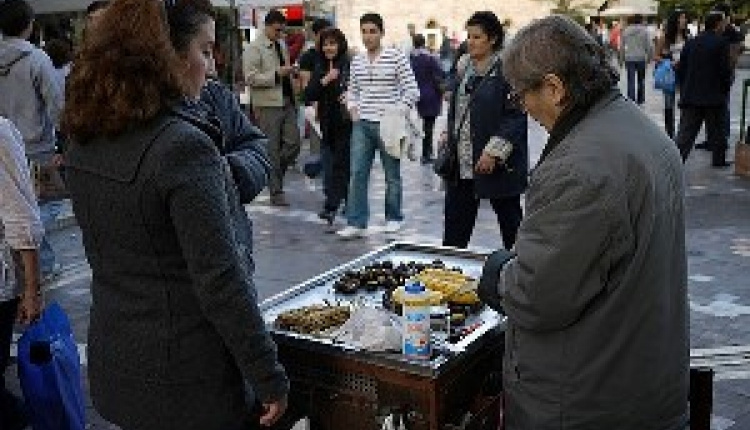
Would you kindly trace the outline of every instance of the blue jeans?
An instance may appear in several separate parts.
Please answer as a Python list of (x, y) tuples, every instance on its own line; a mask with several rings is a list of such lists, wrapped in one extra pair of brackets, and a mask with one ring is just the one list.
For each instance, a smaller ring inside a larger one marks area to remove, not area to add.
[(354, 123), (351, 140), (351, 174), (347, 205), (347, 219), (350, 226), (361, 228), (366, 228), (368, 224), (369, 212), (368, 190), (370, 174), (376, 150), (379, 152), (385, 175), (386, 185), (385, 208), (385, 217), (387, 221), (403, 221), (402, 204), (402, 186), (400, 170), (400, 160), (389, 155), (385, 150), (379, 132), (379, 123), (361, 120)]
[[(56, 259), (54, 251), (48, 240), (48, 233), (46, 232), (40, 245), (39, 256), (40, 271), (42, 275), (46, 275), (50, 274), (54, 271), (55, 261)], [(40, 215), (42, 223), (46, 231), (51, 229), (61, 210), (62, 202), (60, 201), (51, 201), (40, 204)]]
[[(627, 61), (625, 62), (627, 73), (627, 92), (629, 98), (639, 105), (643, 104), (645, 100), (645, 82), (646, 60), (642, 61)], [(637, 92), (636, 89), (636, 84), (637, 86)]]

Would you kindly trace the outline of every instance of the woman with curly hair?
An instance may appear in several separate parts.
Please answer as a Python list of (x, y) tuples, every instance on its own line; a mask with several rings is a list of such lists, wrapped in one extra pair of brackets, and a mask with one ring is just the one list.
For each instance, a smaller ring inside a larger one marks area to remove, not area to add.
[[(83, 43), (68, 81), (68, 97), (62, 123), (72, 142), (66, 157), (74, 211), (82, 230), (85, 251), (93, 273), (89, 336), (89, 375), (93, 404), (104, 418), (125, 429), (153, 430), (237, 430), (272, 424), (284, 413), (289, 384), (257, 305), (257, 296), (251, 275), (253, 266), (251, 228), (241, 205), (228, 166), (211, 137), (212, 126), (185, 119), (184, 97), (198, 95), (212, 64), (209, 47), (214, 27), (213, 18), (195, 16), (200, 42), (190, 48), (191, 55), (179, 57), (172, 44), (163, 3), (158, 0), (114, 0)], [(244, 380), (250, 384), (264, 409), (255, 421), (245, 400)]]

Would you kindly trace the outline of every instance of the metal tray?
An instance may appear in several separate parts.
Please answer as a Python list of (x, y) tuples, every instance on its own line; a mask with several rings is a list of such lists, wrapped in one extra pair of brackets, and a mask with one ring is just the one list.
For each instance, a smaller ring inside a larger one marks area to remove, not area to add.
[(483, 342), (497, 339), (497, 333), (505, 328), (505, 317), (486, 307), (469, 321), (480, 324), (472, 333), (456, 344), (448, 344), (438, 350), (431, 360), (411, 360), (398, 353), (377, 353), (359, 350), (353, 346), (315, 335), (306, 335), (279, 329), (274, 326), (275, 319), (282, 312), (307, 305), (329, 303), (348, 303), (355, 302), (381, 306), (383, 292), (369, 293), (359, 293), (354, 296), (347, 296), (336, 293), (333, 289), (333, 282), (341, 277), (347, 271), (360, 269), (375, 262), (389, 260), (396, 264), (409, 261), (428, 263), (440, 258), (448, 267), (460, 267), (465, 274), (475, 278), (479, 277), (488, 253), (445, 247), (400, 242), (396, 242), (333, 269), (299, 285), (263, 301), (260, 306), (264, 319), (278, 342), (289, 342), (304, 348), (320, 348), (334, 353), (354, 355), (359, 359), (424, 375), (436, 376), (460, 361), (461, 357), (482, 346)]

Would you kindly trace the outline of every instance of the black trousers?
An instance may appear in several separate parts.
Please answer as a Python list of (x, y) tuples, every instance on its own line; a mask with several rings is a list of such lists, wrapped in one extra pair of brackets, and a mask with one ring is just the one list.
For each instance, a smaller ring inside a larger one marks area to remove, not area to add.
[(0, 394), (1, 396), (5, 389), (4, 373), (9, 363), (10, 351), (14, 323), (16, 318), (19, 301), (17, 298), (12, 300), (0, 302)]
[(433, 140), (436, 117), (423, 117), (423, 127), (424, 135), (422, 149), (422, 158), (426, 160), (427, 159), (431, 159), (433, 154)]
[(705, 123), (706, 128), (707, 141), (713, 152), (712, 160), (712, 164), (724, 163), (728, 146), (724, 129), (727, 112), (725, 106), (718, 107), (695, 107), (681, 108), (681, 113), (679, 127), (676, 139), (676, 143), (679, 149), (684, 162), (689, 156), (701, 127)]
[[(445, 209), (445, 216), (443, 240), (443, 245), (464, 248), (468, 246), (475, 224), (481, 199), (476, 196), (474, 188), (474, 180), (460, 180), (455, 184), (446, 184)], [(489, 199), (498, 221), (502, 236), (503, 244), (506, 249), (511, 249), (515, 243), (518, 230), (522, 217), (522, 210), (520, 200), (520, 195), (508, 197)]]
[(331, 212), (337, 211), (347, 198), (350, 178), (350, 161), (351, 153), (350, 148), (351, 130), (351, 126), (344, 126), (332, 133), (328, 133), (321, 145), (321, 149), (324, 173), (323, 179), (325, 200), (324, 205), (324, 210)]

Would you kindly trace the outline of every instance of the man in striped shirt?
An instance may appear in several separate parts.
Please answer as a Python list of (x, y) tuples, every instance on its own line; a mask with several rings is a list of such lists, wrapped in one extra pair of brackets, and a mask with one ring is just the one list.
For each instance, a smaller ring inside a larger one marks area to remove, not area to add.
[(360, 28), (366, 52), (356, 55), (351, 64), (347, 103), (353, 122), (351, 145), (351, 173), (347, 211), (348, 226), (336, 233), (345, 239), (366, 236), (369, 215), (368, 192), (369, 176), (376, 151), (379, 152), (385, 175), (386, 184), (385, 215), (386, 220), (385, 231), (391, 233), (400, 230), (403, 221), (402, 204), (402, 187), (400, 169), (400, 160), (387, 153), (380, 135), (380, 122), (387, 107), (400, 106), (406, 116), (407, 110), (415, 105), (420, 95), (415, 78), (408, 60), (400, 49), (382, 47), (384, 28), (382, 16), (374, 13), (367, 13), (360, 18)]

